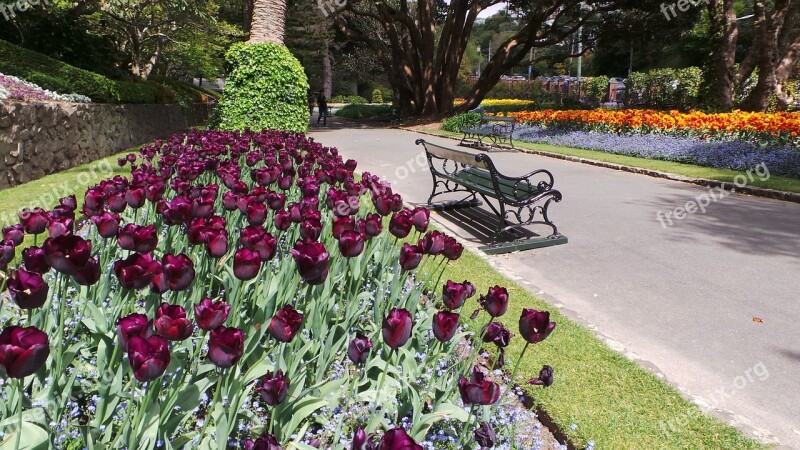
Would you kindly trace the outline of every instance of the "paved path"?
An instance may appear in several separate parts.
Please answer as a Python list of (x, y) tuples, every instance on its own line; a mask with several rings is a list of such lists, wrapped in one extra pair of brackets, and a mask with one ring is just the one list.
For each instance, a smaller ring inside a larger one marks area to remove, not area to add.
[[(565, 200), (551, 209), (551, 217), (571, 242), (566, 245), (491, 258), (494, 263), (515, 273), (533, 290), (598, 331), (614, 347), (660, 373), (689, 396), (714, 408), (719, 416), (749, 433), (756, 432), (792, 448), (800, 448), (800, 204), (732, 194), (707, 206), (705, 215), (699, 212), (664, 228), (656, 218), (659, 211), (668, 212), (707, 192), (707, 188), (521, 153), (498, 153), (492, 156), (501, 171), (517, 176), (539, 166), (552, 171)], [(360, 169), (389, 178), (407, 202), (425, 203), (431, 190), (431, 181), (417, 137), (452, 147), (458, 142), (399, 130), (368, 128), (352, 129), (335, 123), (329, 128), (312, 128), (310, 135), (325, 145), (338, 147), (344, 157), (358, 160)], [(475, 241), (474, 236), (461, 229), (460, 237)]]

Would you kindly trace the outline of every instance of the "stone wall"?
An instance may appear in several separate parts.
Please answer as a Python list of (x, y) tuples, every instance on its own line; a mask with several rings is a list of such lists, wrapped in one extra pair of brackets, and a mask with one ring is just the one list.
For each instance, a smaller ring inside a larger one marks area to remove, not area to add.
[(191, 126), (205, 123), (209, 117), (210, 106), (200, 104), (185, 108), (175, 105), (117, 105), (101, 104), (0, 102), (0, 189), (33, 180), (114, 154), (129, 148), (181, 132)]

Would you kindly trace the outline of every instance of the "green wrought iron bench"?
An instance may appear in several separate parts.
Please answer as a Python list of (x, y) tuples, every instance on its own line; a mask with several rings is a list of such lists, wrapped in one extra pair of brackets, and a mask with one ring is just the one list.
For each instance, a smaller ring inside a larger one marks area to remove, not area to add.
[(459, 145), (466, 146), (472, 141), (472, 146), (484, 146), (483, 140), (488, 138), (492, 142), (490, 147), (494, 147), (500, 144), (507, 144), (514, 149), (513, 134), (515, 130), (516, 119), (509, 117), (505, 117), (489, 115), (482, 115), (480, 121), (476, 126), (468, 127), (464, 127), (461, 131), (464, 135)]
[[(424, 146), (433, 181), (433, 188), (427, 204), (430, 209), (441, 210), (480, 206), (481, 201), (477, 199), (479, 195), (498, 218), (498, 224), (492, 236), (490, 245), (482, 248), (486, 253), (493, 254), (557, 245), (567, 243), (567, 237), (560, 234), (556, 225), (548, 216), (550, 204), (562, 201), (562, 194), (553, 188), (554, 180), (552, 173), (543, 169), (536, 170), (519, 177), (510, 177), (499, 172), (489, 156), (482, 153), (476, 154), (448, 148), (419, 139), (415, 143)], [(498, 238), (504, 233), (514, 229), (523, 228), (532, 225), (543, 225), (552, 229), (550, 235), (524, 239), (517, 239), (510, 242), (498, 242)], [(463, 192), (467, 194), (463, 199), (441, 205), (434, 205), (432, 200), (441, 194)]]

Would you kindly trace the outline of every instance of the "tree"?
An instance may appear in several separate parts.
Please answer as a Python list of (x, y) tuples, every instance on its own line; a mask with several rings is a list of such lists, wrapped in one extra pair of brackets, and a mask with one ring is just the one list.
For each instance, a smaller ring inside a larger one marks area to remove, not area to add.
[[(350, 0), (336, 17), (338, 26), (348, 39), (363, 43), (373, 52), (382, 64), (392, 86), (398, 92), (400, 109), (409, 112), (413, 110), (424, 115), (448, 114), (452, 109), (459, 69), (478, 14), (489, 7), (501, 3), (501, 0), (452, 0), (449, 4), (430, 0), (411, 2), (407, 0)], [(520, 27), (493, 49), (491, 58), (462, 104), (456, 110), (465, 111), (476, 107), (498, 81), (503, 74), (528, 59), (530, 48), (543, 48), (562, 42), (590, 20), (591, 16), (603, 14), (613, 9), (617, 1), (581, 0), (555, 0), (544, 2), (529, 2), (514, 0), (511, 5), (520, 19)]]
[(252, 17), (249, 43), (257, 44), (258, 43), (270, 42), (283, 45), (284, 43), (286, 20), (286, 0), (253, 0)]
[(735, 0), (710, 0), (708, 7), (710, 22), (710, 29), (712, 50), (704, 70), (704, 81), (701, 90), (703, 94), (703, 99), (707, 106), (714, 109), (729, 111), (733, 109), (734, 105), (735, 77), (735, 64), (738, 35), (737, 16)]

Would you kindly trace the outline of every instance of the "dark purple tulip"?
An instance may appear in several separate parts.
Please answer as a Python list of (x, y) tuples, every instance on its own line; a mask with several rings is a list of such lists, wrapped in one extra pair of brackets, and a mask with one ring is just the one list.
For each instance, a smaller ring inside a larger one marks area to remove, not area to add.
[(105, 201), (102, 191), (98, 188), (87, 189), (84, 199), (84, 213), (88, 216), (92, 216), (100, 214), (103, 210)]
[(269, 208), (275, 211), (281, 210), (284, 208), (286, 201), (286, 195), (276, 192), (270, 192), (268, 195), (267, 201)]
[(400, 240), (408, 236), (412, 228), (411, 216), (410, 211), (407, 209), (393, 215), (390, 221), (389, 228), (390, 233)]
[(419, 241), (418, 246), (423, 249), (425, 254), (436, 256), (442, 254), (444, 250), (445, 240), (445, 235), (435, 230), (429, 232)]
[(246, 450), (282, 450), (282, 448), (278, 442), (276, 437), (270, 434), (264, 433), (256, 440), (248, 439), (243, 442), (243, 448)]
[(490, 423), (486, 421), (482, 421), (479, 426), (475, 433), (475, 440), (482, 449), (486, 449), (493, 448), (497, 440), (495, 432), (493, 428)]
[(342, 217), (334, 217), (333, 222), (332, 231), (332, 235), (338, 240), (344, 231), (355, 231), (355, 222), (353, 218), (349, 216), (344, 216)]
[(238, 204), (239, 200), (238, 196), (234, 193), (229, 191), (223, 194), (222, 201), (223, 208), (227, 211), (232, 211), (236, 209)]
[(491, 288), (490, 288), (486, 296), (481, 298), (481, 304), (489, 314), (491, 317), (499, 317), (505, 314), (508, 308), (509, 300), (508, 292), (506, 288), (497, 285)]
[(470, 381), (466, 378), (462, 377), (459, 382), (459, 389), (464, 405), (469, 405), (473, 404), (482, 405), (490, 405), (495, 403), (499, 400), (500, 394), (500, 389), (499, 385), (486, 379), (484, 374), (477, 365), (475, 366)]
[(109, 211), (113, 213), (120, 213), (126, 209), (127, 205), (124, 195), (121, 193), (116, 193), (106, 197), (105, 204)]
[(342, 255), (346, 257), (357, 257), (363, 252), (365, 243), (364, 241), (364, 237), (361, 233), (353, 231), (344, 231), (339, 239), (339, 248)]
[(351, 450), (363, 450), (365, 444), (367, 440), (367, 436), (365, 431), (362, 427), (358, 427), (354, 432), (351, 446)]
[(356, 364), (362, 364), (366, 362), (368, 358), (371, 347), (372, 348), (373, 344), (366, 336), (358, 332), (355, 338), (350, 343), (348, 347), (348, 356), (351, 361)]
[(459, 314), (450, 312), (441, 311), (434, 315), (432, 328), (434, 335), (439, 341), (444, 342), (451, 340), (457, 331), (459, 320)]
[(163, 257), (162, 264), (162, 269), (167, 283), (170, 290), (175, 291), (182, 291), (189, 287), (195, 277), (195, 270), (192, 260), (184, 254), (175, 255), (167, 254)]
[(42, 274), (49, 272), (51, 268), (47, 261), (46, 255), (43, 249), (39, 247), (32, 246), (22, 250), (22, 258), (26, 269), (30, 271)]
[(46, 333), (34, 327), (8, 326), (0, 334), (0, 372), (11, 378), (21, 379), (34, 373), (45, 364), (50, 352), (48, 337)]
[(71, 235), (73, 233), (74, 225), (74, 220), (70, 218), (51, 218), (48, 224), (47, 230), (49, 238), (55, 238), (61, 236)]
[(43, 233), (47, 228), (49, 221), (48, 213), (40, 208), (37, 207), (32, 210), (26, 208), (19, 212), (20, 223), (25, 233), (35, 235)]
[(15, 224), (10, 226), (9, 226), (2, 229), (2, 240), (7, 240), (13, 242), (16, 247), (22, 244), (24, 240), (24, 232), (23, 228), (21, 224)]
[(294, 336), (300, 328), (304, 316), (295, 310), (291, 305), (287, 305), (277, 311), (275, 315), (271, 320), (267, 330), (277, 341), (290, 343)]
[(193, 328), (192, 324), (186, 317), (186, 312), (183, 307), (162, 302), (156, 313), (156, 318), (154, 322), (154, 327), (158, 335), (159, 335), (170, 341), (181, 341), (187, 339), (192, 333)]
[(401, 427), (397, 427), (386, 432), (381, 439), (379, 450), (423, 450), (422, 446), (417, 444), (407, 433), (405, 429)]
[(377, 212), (382, 216), (388, 216), (392, 211), (393, 202), (391, 198), (384, 194), (380, 194), (376, 195), (373, 195), (373, 203)]
[(498, 322), (493, 322), (483, 329), (485, 330), (483, 340), (485, 343), (494, 342), (500, 349), (508, 346), (512, 337), (511, 333), (505, 326)]
[(20, 269), (11, 272), (8, 277), (7, 283), (7, 287), (11, 295), (12, 300), (22, 309), (27, 310), (31, 310), (43, 306), (46, 300), (49, 289), (48, 285), (44, 280), (41, 274)]
[(317, 241), (322, 231), (322, 225), (319, 219), (312, 219), (310, 220), (303, 220), (300, 224), (300, 235), (304, 240)]
[(142, 226), (134, 224), (128, 224), (119, 229), (117, 239), (118, 244), (121, 249), (135, 251), (142, 254), (151, 252), (157, 247), (158, 239), (157, 231), (154, 225)]
[(255, 389), (265, 403), (270, 406), (275, 406), (283, 402), (287, 396), (290, 383), (289, 379), (285, 377), (282, 371), (278, 369), (277, 373), (270, 372), (266, 374), (266, 376), (260, 380)]
[(7, 240), (0, 241), (0, 271), (9, 263), (14, 260), (16, 252), (16, 246), (13, 241)]
[(128, 347), (128, 343), (131, 337), (136, 336), (144, 338), (148, 338), (153, 335), (152, 321), (150, 321), (146, 315), (134, 313), (125, 317), (122, 317), (117, 320), (116, 329), (117, 337), (122, 350), (127, 351)]
[(73, 277), (76, 282), (80, 285), (89, 286), (93, 285), (99, 281), (100, 275), (100, 267), (98, 257), (90, 258), (83, 267), (79, 268), (78, 272)]
[(229, 368), (236, 364), (241, 357), (244, 349), (244, 338), (242, 330), (235, 328), (229, 328), (221, 326), (210, 333), (209, 343), (208, 358), (217, 366), (223, 368)]
[(161, 264), (153, 259), (150, 254), (143, 255), (135, 253), (124, 260), (116, 261), (113, 266), (114, 271), (118, 278), (120, 283), (124, 288), (135, 290), (142, 289), (150, 285), (154, 277), (161, 272)]
[(69, 235), (45, 240), (43, 246), (48, 264), (57, 271), (72, 276), (77, 276), (90, 260), (92, 243), (76, 235)]
[(77, 209), (77, 200), (75, 194), (60, 198), (59, 201), (59, 205), (69, 210), (74, 211)]
[(291, 217), (291, 213), (284, 210), (280, 210), (275, 213), (274, 218), (274, 224), (277, 229), (281, 231), (288, 229), (292, 222)]
[(382, 327), (382, 334), (385, 342), (391, 349), (396, 349), (405, 345), (411, 336), (413, 327), (413, 320), (410, 312), (404, 309), (393, 308), (383, 320)]
[(427, 208), (419, 207), (411, 211), (411, 222), (418, 232), (423, 233), (427, 230), (429, 224), (429, 220), (430, 212)]
[(301, 277), (308, 283), (312, 285), (318, 285), (323, 283), (328, 276), (329, 268), (329, 255), (322, 243), (316, 242), (310, 242), (299, 240), (294, 247), (290, 251), (295, 261)]
[(241, 248), (235, 253), (234, 258), (233, 270), (236, 277), (241, 280), (249, 280), (255, 278), (260, 270), (262, 261), (259, 252), (245, 248)]
[(449, 309), (454, 310), (460, 308), (469, 297), (474, 294), (474, 287), (467, 280), (462, 283), (455, 283), (449, 279), (445, 285), (444, 284), (442, 297), (445, 304)]
[(460, 258), (463, 252), (463, 245), (457, 242), (455, 238), (446, 235), (445, 240), (443, 254), (447, 259), (452, 261), (457, 260)]
[(552, 385), (554, 381), (554, 369), (548, 365), (544, 365), (540, 371), (538, 377), (530, 379), (527, 384), (538, 385), (548, 387)]
[(550, 313), (547, 311), (540, 311), (532, 309), (523, 309), (520, 319), (519, 324), (520, 333), (527, 342), (534, 344), (545, 340), (550, 334), (556, 326), (556, 322), (550, 322)]
[(278, 181), (278, 187), (283, 190), (287, 190), (292, 186), (293, 182), (293, 177), (291, 176), (283, 176), (285, 177), (281, 177)]
[(146, 338), (138, 336), (131, 336), (128, 345), (128, 358), (135, 377), (139, 382), (148, 382), (157, 378), (163, 374), (168, 366), (171, 358), (167, 340), (160, 336), (153, 336)]
[(400, 264), (403, 270), (412, 270), (419, 266), (423, 256), (423, 251), (418, 245), (412, 246), (406, 243), (401, 249)]
[(291, 217), (291, 221), (295, 223), (299, 223), (302, 219), (301, 208), (299, 203), (295, 203), (288, 205), (288, 211)]
[(166, 185), (162, 182), (158, 182), (145, 186), (145, 196), (149, 202), (156, 203), (162, 199), (164, 194), (166, 190)]
[(368, 213), (365, 219), (365, 231), (367, 235), (371, 237), (375, 237), (379, 235), (382, 231), (382, 218), (380, 215), (372, 213)]
[(255, 225), (259, 226), (263, 225), (266, 220), (267, 214), (267, 208), (265, 204), (257, 202), (252, 202), (247, 205), (246, 214), (247, 220), (250, 225)]
[(228, 250), (228, 239), (226, 231), (223, 229), (221, 230), (214, 230), (207, 235), (206, 247), (209, 255), (213, 258), (219, 258), (225, 255)]
[(198, 304), (194, 306), (195, 320), (200, 328), (206, 331), (211, 331), (221, 326), (229, 315), (230, 305), (223, 301), (212, 302), (210, 298), (203, 298)]
[(146, 200), (145, 192), (145, 188), (134, 188), (126, 191), (124, 197), (125, 201), (130, 208), (136, 209), (141, 208), (144, 204)]
[(120, 222), (120, 216), (117, 214), (112, 214), (108, 212), (104, 212), (100, 215), (91, 217), (92, 222), (96, 225), (98, 233), (101, 237), (108, 239), (117, 236)]

